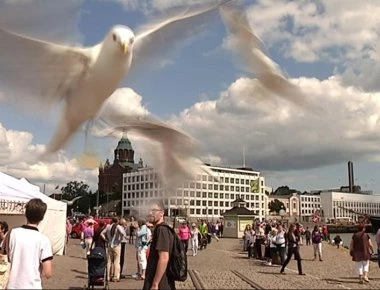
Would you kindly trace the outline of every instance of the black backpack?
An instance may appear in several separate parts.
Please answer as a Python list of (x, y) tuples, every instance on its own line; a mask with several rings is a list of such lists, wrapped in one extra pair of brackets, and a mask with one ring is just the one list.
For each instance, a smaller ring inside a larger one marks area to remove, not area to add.
[(173, 240), (173, 247), (172, 251), (170, 255), (169, 263), (167, 269), (167, 276), (175, 281), (182, 281), (180, 282), (186, 281), (187, 277), (187, 256), (184, 250), (183, 245), (176, 232), (170, 226), (166, 224), (161, 225), (168, 228), (173, 235), (174, 239)]

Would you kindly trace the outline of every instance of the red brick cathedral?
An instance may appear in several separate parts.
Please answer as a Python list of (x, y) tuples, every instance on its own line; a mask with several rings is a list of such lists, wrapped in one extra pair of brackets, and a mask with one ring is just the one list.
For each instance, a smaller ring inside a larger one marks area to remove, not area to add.
[(103, 166), (101, 163), (99, 167), (98, 184), (98, 189), (100, 195), (108, 194), (116, 192), (122, 192), (122, 183), (123, 173), (127, 173), (135, 171), (139, 168), (143, 167), (143, 162), (141, 158), (137, 164), (134, 163), (134, 151), (130, 141), (125, 134), (123, 135), (114, 151), (114, 160), (112, 165), (108, 158)]

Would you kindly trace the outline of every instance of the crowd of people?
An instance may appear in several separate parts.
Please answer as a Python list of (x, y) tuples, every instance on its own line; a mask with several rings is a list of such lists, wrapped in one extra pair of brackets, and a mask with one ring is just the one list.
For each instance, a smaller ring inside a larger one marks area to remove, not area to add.
[[(149, 212), (147, 219), (140, 219), (135, 222), (127, 221), (123, 218), (113, 217), (109, 224), (102, 220), (95, 221), (92, 217), (88, 217), (82, 221), (83, 228), (80, 239), (80, 243), (83, 248), (83, 256), (88, 258), (94, 248), (104, 248), (107, 255), (107, 281), (118, 282), (124, 277), (123, 272), (126, 243), (133, 245), (136, 251), (136, 273), (132, 275), (136, 280), (143, 280), (144, 284), (143, 289), (175, 289), (175, 279), (170, 275), (169, 263), (172, 253), (176, 234), (186, 253), (190, 247), (193, 256), (197, 256), (199, 250), (206, 249), (213, 238), (218, 242), (223, 235), (223, 223), (218, 221), (214, 222), (202, 220), (198, 223), (183, 222), (177, 230), (173, 232), (174, 225), (167, 225), (164, 220), (164, 207), (161, 201), (151, 201)], [(6, 257), (11, 266), (7, 280), (7, 289), (42, 289), (42, 277), (49, 279), (52, 275), (52, 247), (48, 238), (38, 231), (38, 225), (43, 220), (47, 206), (41, 199), (32, 199), (26, 204), (25, 213), (27, 221), (26, 225), (10, 229), (6, 222), (0, 222), (0, 257)], [(244, 249), (248, 254), (248, 258), (256, 258), (264, 261), (270, 266), (274, 263), (281, 265), (280, 273), (285, 275), (285, 269), (292, 257), (297, 261), (298, 275), (305, 275), (302, 268), (302, 261), (300, 253), (300, 247), (305, 239), (305, 246), (314, 246), (314, 260), (322, 261), (322, 241), (330, 239), (327, 231), (321, 227), (315, 226), (312, 231), (297, 223), (288, 226), (276, 221), (266, 221), (248, 224), (244, 231)], [(350, 245), (350, 254), (355, 264), (359, 279), (359, 283), (369, 282), (369, 261), (373, 252), (372, 241), (361, 224), (358, 231), (352, 237)], [(339, 247), (342, 241), (338, 235), (333, 239), (335, 244)], [(380, 230), (375, 238), (380, 249)], [(28, 253), (27, 259), (24, 253)], [(69, 221), (67, 225), (69, 231)]]
[(306, 246), (312, 245), (314, 249), (314, 256), (313, 260), (319, 259), (319, 261), (323, 261), (322, 256), (322, 241), (329, 239), (328, 231), (322, 227), (315, 226), (311, 232), (308, 227), (304, 228), (300, 223), (290, 224), (288, 228), (280, 222), (270, 220), (262, 222), (257, 221), (252, 224), (247, 224), (245, 229), (243, 238), (244, 242), (243, 250), (248, 253), (248, 258), (254, 258), (266, 261), (266, 265), (271, 266), (273, 262), (282, 266), (280, 272), (285, 275), (285, 269), (293, 255), (297, 263), (298, 271), (300, 275), (304, 275), (302, 268), (302, 261), (299, 247), (304, 244), (304, 239)]

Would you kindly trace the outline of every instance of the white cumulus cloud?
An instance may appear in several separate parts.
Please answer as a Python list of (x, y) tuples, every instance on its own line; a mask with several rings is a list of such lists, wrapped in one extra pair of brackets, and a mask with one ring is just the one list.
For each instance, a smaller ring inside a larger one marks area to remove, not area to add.
[(89, 185), (93, 190), (97, 190), (97, 174), (96, 170), (88, 171), (80, 168), (76, 159), (71, 159), (65, 156), (65, 152), (61, 151), (55, 156), (48, 160), (41, 161), (39, 157), (46, 147), (40, 144), (33, 143), (33, 135), (29, 132), (12, 130), (5, 128), (0, 122), (0, 171), (18, 178), (24, 177), (32, 183), (39, 185), (43, 191), (43, 184), (46, 184), (46, 194), (58, 185), (63, 186), (69, 181), (78, 180), (82, 180)]
[(322, 108), (321, 112), (317, 114), (309, 113), (296, 106), (279, 99), (274, 99), (262, 94), (256, 80), (245, 78), (238, 79), (214, 101), (199, 102), (172, 119), (173, 122), (194, 137), (200, 140), (204, 147), (205, 161), (211, 160), (218, 161), (222, 164), (242, 165), (242, 151), (245, 146), (247, 164), (261, 170), (269, 170), (273, 171), (282, 170), (314, 168), (343, 162), (350, 159), (361, 160), (375, 160), (379, 158), (380, 152), (378, 145), (380, 141), (380, 93), (368, 93), (351, 86), (344, 86), (340, 77), (332, 77), (323, 81), (313, 78), (300, 78), (291, 81), (299, 84), (301, 88), (315, 104)]

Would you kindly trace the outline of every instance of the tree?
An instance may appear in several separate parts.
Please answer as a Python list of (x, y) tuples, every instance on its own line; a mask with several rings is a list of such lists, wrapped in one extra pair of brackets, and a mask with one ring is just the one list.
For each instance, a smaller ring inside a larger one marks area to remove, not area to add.
[(78, 211), (84, 213), (88, 213), (89, 209), (92, 210), (96, 203), (96, 194), (93, 194), (91, 190), (89, 190), (89, 186), (81, 181), (80, 182), (76, 181), (69, 181), (67, 185), (61, 188), (62, 198), (69, 201), (76, 197), (81, 196), (82, 198), (77, 201), (71, 206), (74, 210), (74, 211)]
[(290, 195), (294, 193), (300, 194), (301, 192), (297, 190), (293, 189), (291, 189), (287, 186), (282, 186), (278, 187), (274, 192), (274, 195)]
[(268, 205), (270, 212), (274, 212), (279, 213), (281, 209), (285, 210), (286, 209), (284, 203), (277, 199), (275, 199), (268, 204)]

